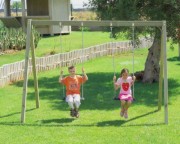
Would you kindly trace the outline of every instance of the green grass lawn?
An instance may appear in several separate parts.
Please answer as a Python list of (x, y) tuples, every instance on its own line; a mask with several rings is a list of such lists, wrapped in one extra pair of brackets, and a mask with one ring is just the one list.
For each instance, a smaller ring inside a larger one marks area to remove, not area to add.
[[(36, 56), (39, 57), (45, 56), (50, 54), (52, 52), (58, 53), (62, 52), (66, 52), (71, 51), (75, 49), (81, 49), (82, 47), (82, 32), (74, 31), (69, 35), (62, 35), (61, 38), (61, 44), (60, 41), (60, 36), (54, 36), (44, 37), (40, 40), (36, 49)], [(125, 36), (122, 34), (120, 35), (122, 35), (119, 39), (115, 40), (110, 39), (110, 33), (108, 32), (101, 32), (103, 31), (95, 32), (90, 32), (86, 31), (88, 32), (84, 32), (84, 48), (94, 45), (110, 42), (114, 41), (125, 40)], [(23, 50), (12, 54), (0, 55), (0, 66), (4, 65), (5, 64), (12, 63), (16, 61), (20, 61), (24, 59), (25, 57), (25, 51)]]
[[(76, 144), (120, 144), (118, 143), (127, 144), (178, 144), (180, 140), (180, 111), (179, 107), (180, 103), (180, 91), (179, 87), (180, 83), (179, 73), (180, 69), (180, 61), (177, 56), (178, 50), (172, 51), (168, 48), (168, 64), (169, 98), (169, 125), (164, 125), (164, 111), (163, 106), (161, 111), (157, 111), (158, 83), (150, 84), (144, 84), (137, 81), (135, 84), (135, 94), (136, 100), (129, 109), (129, 118), (127, 121), (119, 116), (120, 105), (118, 101), (112, 100), (113, 96), (113, 87), (112, 80), (113, 74), (112, 57), (110, 56), (100, 58), (84, 63), (85, 69), (89, 78), (88, 82), (84, 86), (84, 93), (85, 101), (82, 101), (82, 104), (80, 108), (80, 118), (70, 118), (68, 105), (62, 99), (63, 95), (62, 86), (58, 84), (59, 69), (41, 73), (38, 73), (40, 97), (40, 108), (35, 110), (35, 101), (32, 75), (29, 79), (27, 102), (26, 123), (22, 124), (20, 123), (21, 111), (22, 88), (23, 82), (20, 81), (0, 89), (0, 143), (5, 144), (58, 144), (65, 144), (69, 143)], [(132, 73), (132, 52), (115, 56), (116, 74), (118, 76), (120, 71), (123, 67), (127, 67)], [(147, 54), (147, 49), (135, 50), (135, 63), (134, 61), (135, 72), (143, 69)], [(81, 73), (81, 64), (76, 66), (79, 74)]]

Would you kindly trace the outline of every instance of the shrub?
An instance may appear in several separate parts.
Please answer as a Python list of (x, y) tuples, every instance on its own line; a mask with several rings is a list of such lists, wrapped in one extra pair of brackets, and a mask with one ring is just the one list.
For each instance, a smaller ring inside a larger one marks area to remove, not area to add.
[[(11, 28), (1, 27), (0, 30), (0, 47), (1, 51), (4, 51), (10, 49), (16, 50), (20, 50), (25, 49), (26, 43), (26, 33), (21, 29), (23, 28), (14, 29), (16, 28)], [(35, 30), (33, 30), (33, 33), (35, 37), (35, 47), (36, 47), (40, 39), (41, 38), (39, 33)]]

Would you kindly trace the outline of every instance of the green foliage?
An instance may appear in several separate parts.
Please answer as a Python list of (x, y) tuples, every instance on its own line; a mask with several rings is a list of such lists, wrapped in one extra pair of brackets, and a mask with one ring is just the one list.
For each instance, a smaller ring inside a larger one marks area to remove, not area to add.
[(19, 30), (11, 28), (9, 29), (5, 27), (3, 27), (2, 29), (1, 27), (0, 34), (0, 44), (2, 51), (4, 51), (10, 49), (20, 50), (24, 48), (25, 46), (25, 35), (23, 31), (21, 30), (23, 29), (17, 29)]
[[(1, 27), (0, 30), (0, 50), (3, 51), (10, 49), (19, 50), (25, 49), (26, 41), (26, 34), (22, 29), (22, 28), (17, 29), (13, 28), (11, 28)], [(33, 33), (35, 37), (35, 45), (36, 47), (40, 39), (40, 34), (35, 30), (33, 30)]]
[(88, 32), (86, 31), (90, 31), (90, 28), (88, 27), (82, 27), (84, 28), (80, 27), (79, 26), (79, 30), (82, 31), (82, 30)]
[(0, 29), (4, 27), (4, 25), (2, 21), (0, 19)]
[(35, 29), (33, 29), (32, 32), (34, 36), (34, 40), (35, 48), (37, 48), (38, 44), (41, 39), (41, 36), (39, 32)]
[(50, 50), (50, 55), (53, 55), (57, 53), (55, 52), (57, 51), (53, 50), (51, 52)]
[(20, 1), (18, 2), (16, 1), (12, 3), (11, 8), (14, 9), (18, 9), (22, 8), (22, 5)]
[[(173, 39), (174, 43), (178, 41), (177, 32), (177, 30), (180, 26), (180, 14), (179, 16), (180, 10), (180, 1), (178, 0), (135, 0), (137, 1), (131, 0), (90, 0), (90, 2), (89, 6), (93, 7), (95, 11), (96, 11), (99, 18), (99, 19), (104, 20), (129, 20), (127, 21), (134, 20), (142, 20), (140, 21), (149, 20), (153, 21), (166, 20), (167, 22), (167, 34), (169, 38)], [(159, 32), (153, 28), (137, 28), (136, 26), (136, 33), (138, 33), (144, 31), (144, 30), (150, 32), (151, 34)], [(120, 28), (113, 32), (117, 33), (119, 31), (125, 30), (126, 32), (127, 28), (126, 29)], [(128, 30), (130, 33), (131, 31)]]

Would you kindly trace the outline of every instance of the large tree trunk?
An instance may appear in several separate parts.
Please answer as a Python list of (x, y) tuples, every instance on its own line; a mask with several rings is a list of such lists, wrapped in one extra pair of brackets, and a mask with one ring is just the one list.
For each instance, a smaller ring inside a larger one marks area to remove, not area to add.
[(161, 42), (159, 37), (157, 36), (155, 36), (152, 46), (149, 48), (149, 52), (146, 60), (144, 72), (143, 79), (142, 81), (148, 83), (156, 82), (159, 81), (159, 77), (160, 67), (159, 63), (160, 61), (160, 52)]

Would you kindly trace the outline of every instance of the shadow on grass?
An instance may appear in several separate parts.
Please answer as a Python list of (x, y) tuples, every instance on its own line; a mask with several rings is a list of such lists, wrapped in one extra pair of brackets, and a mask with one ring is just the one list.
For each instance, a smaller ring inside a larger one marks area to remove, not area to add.
[(176, 61), (180, 61), (180, 57), (175, 56), (177, 57), (172, 57), (167, 59), (167, 60), (172, 62)]
[[(96, 125), (100, 127), (111, 126), (122, 126), (124, 124), (140, 118), (147, 116), (154, 113), (158, 112), (158, 110), (154, 110), (156, 111), (152, 111), (145, 114), (140, 115), (130, 119), (126, 120), (120, 120), (106, 121), (100, 122)], [(156, 123), (154, 124), (141, 124), (127, 125), (126, 125), (122, 127), (135, 126), (150, 126), (161, 125), (165, 123)]]
[[(89, 73), (88, 75), (89, 79), (85, 85), (84, 83), (84, 95), (85, 99), (86, 100), (82, 101), (81, 109), (87, 109), (91, 110), (95, 109), (104, 110), (110, 110), (117, 109), (119, 106), (119, 102), (113, 100), (114, 94), (114, 90), (112, 81), (113, 73), (104, 73), (100, 72), (98, 73)], [(47, 100), (51, 101), (52, 105), (52, 109), (57, 109), (66, 110), (68, 106), (66, 102), (61, 99), (65, 96), (63, 96), (63, 86), (58, 83), (58, 76), (54, 76), (56, 77), (40, 77), (39, 80), (39, 90), (40, 100)], [(152, 107), (156, 107), (157, 106), (158, 96), (158, 89), (159, 85), (160, 84), (156, 83), (151, 84), (143, 83), (137, 81), (135, 84), (135, 89), (134, 89), (136, 101), (132, 103), (134, 104), (132, 105), (144, 105)], [(177, 87), (179, 84), (174, 80), (170, 79), (169, 82), (169, 87), (170, 95), (172, 91), (173, 93), (173, 88)], [(35, 100), (35, 96), (34, 92), (30, 92), (32, 93), (28, 93), (27, 99), (30, 100)], [(33, 89), (34, 83), (32, 79), (31, 78), (29, 81), (29, 88)], [(18, 87), (22, 84), (16, 83)], [(115, 93), (119, 94), (119, 90)], [(171, 95), (174, 96), (175, 94)]]
[(107, 121), (98, 123), (98, 127), (104, 127), (111, 126), (115, 126), (120, 127), (118, 126), (122, 127), (126, 127), (139, 126), (154, 126), (161, 125), (165, 125), (165, 123), (146, 123), (142, 124), (144, 123), (140, 124), (134, 124), (124, 125), (122, 124), (128, 123), (129, 119), (128, 121), (122, 120), (115, 120), (113, 121)]
[(174, 79), (169, 79), (168, 82), (168, 100), (169, 98), (168, 104), (171, 105), (172, 104), (171, 97), (173, 101), (174, 98), (172, 97), (178, 96), (180, 92), (179, 87), (180, 83)]
[[(1, 116), (0, 115), (0, 119), (3, 118), (9, 117), (14, 115), (21, 114), (21, 112), (15, 112), (13, 113)], [(35, 110), (37, 108), (34, 108), (26, 110), (26, 112)]]
[(0, 122), (0, 125), (15, 126), (32, 126), (36, 127), (40, 126), (47, 127), (100, 127), (115, 126), (120, 127), (118, 126), (124, 127), (141, 126), (151, 126), (164, 125), (164, 123), (149, 123), (135, 124), (123, 125), (127, 123), (135, 120), (146, 116), (154, 113), (158, 111), (156, 110), (154, 111), (152, 111), (130, 119), (128, 120), (122, 120), (104, 121), (92, 124), (77, 124), (73, 125), (70, 123), (77, 119), (73, 118), (67, 118), (57, 119), (41, 120), (36, 122), (38, 123), (33, 124), (29, 124), (27, 123), (23, 124), (16, 122)]
[(35, 124), (30, 123), (32, 124), (28, 123), (23, 124), (16, 122), (0, 122), (0, 125), (11, 126), (19, 126), (34, 127), (90, 127), (94, 126), (92, 127), (97, 126), (92, 124), (86, 125), (78, 125), (64, 124), (56, 124), (58, 123), (52, 124), (39, 124), (33, 123)]
[(178, 65), (180, 65), (180, 59), (180, 57), (175, 56), (177, 57), (172, 57), (167, 59), (168, 61), (173, 62), (179, 62), (179, 63), (175, 64)]
[(57, 123), (61, 124), (70, 123), (74, 121), (76, 119), (72, 118), (64, 118), (60, 119), (55, 119), (43, 120), (39, 121), (40, 123), (45, 124)]

